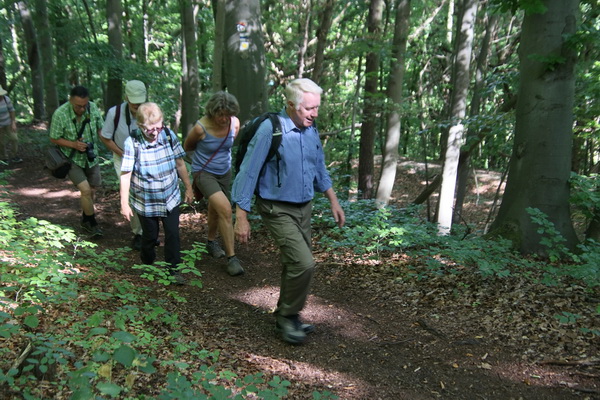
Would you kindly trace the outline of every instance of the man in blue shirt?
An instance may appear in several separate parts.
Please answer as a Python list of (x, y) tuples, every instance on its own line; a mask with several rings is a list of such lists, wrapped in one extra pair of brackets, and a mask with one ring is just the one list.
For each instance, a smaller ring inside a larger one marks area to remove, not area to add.
[(276, 326), (282, 333), (283, 341), (294, 344), (300, 344), (305, 340), (306, 334), (314, 331), (314, 326), (300, 322), (299, 315), (307, 300), (315, 266), (311, 248), (311, 221), (312, 201), (315, 191), (323, 192), (330, 202), (334, 219), (341, 228), (345, 222), (345, 216), (332, 187), (332, 181), (325, 167), (324, 154), (317, 130), (314, 124), (320, 106), (322, 89), (309, 79), (297, 79), (286, 85), (286, 108), (279, 114), (282, 130), (282, 142), (279, 148), (280, 160), (276, 157), (266, 161), (272, 139), (273, 127), (268, 118), (262, 123), (250, 143), (232, 187), (232, 201), (236, 206), (235, 236), (240, 243), (247, 243), (250, 238), (250, 226), (246, 214), (250, 212), (252, 195), (257, 194), (256, 205), (261, 216), (280, 250), (283, 267), (279, 297), (276, 310)]

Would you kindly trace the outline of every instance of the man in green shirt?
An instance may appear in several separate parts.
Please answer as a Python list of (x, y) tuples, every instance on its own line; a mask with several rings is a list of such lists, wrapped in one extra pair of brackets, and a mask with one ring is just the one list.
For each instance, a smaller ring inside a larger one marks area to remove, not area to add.
[(81, 227), (94, 237), (99, 237), (103, 234), (95, 218), (94, 200), (95, 188), (101, 184), (101, 179), (97, 148), (99, 140), (98, 138), (103, 125), (103, 118), (98, 108), (94, 103), (89, 101), (89, 90), (82, 86), (76, 86), (71, 90), (69, 101), (58, 108), (53, 115), (50, 130), (50, 141), (59, 146), (62, 152), (73, 161), (68, 177), (78, 189), (81, 197), (82, 217)]

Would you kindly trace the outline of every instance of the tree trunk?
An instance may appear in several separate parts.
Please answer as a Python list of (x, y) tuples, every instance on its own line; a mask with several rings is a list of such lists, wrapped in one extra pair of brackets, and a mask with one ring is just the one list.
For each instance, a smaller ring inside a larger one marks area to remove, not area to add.
[(108, 70), (107, 91), (105, 105), (106, 110), (122, 102), (123, 97), (122, 86), (122, 62), (123, 58), (122, 51), (123, 46), (122, 33), (122, 13), (121, 0), (107, 0), (107, 5), (108, 41), (113, 53), (113, 60), (108, 66)]
[[(477, 59), (475, 82), (471, 103), (470, 114), (471, 117), (479, 115), (482, 101), (482, 95), (485, 83), (485, 75), (488, 62), (489, 48), (491, 40), (496, 30), (498, 19), (496, 15), (489, 15), (486, 27), (486, 31), (480, 47), (480, 52)], [(453, 214), (453, 223), (458, 223), (461, 215), (465, 198), (470, 166), (471, 152), (467, 152), (464, 157), (459, 160), (455, 207)], [(471, 143), (474, 141), (481, 141), (477, 137), (479, 133), (475, 129), (471, 128), (467, 132), (467, 137), (466, 142)]]
[(451, 103), (451, 115), (452, 125), (450, 129), (445, 153), (442, 176), (442, 185), (440, 193), (438, 218), (437, 220), (439, 234), (449, 234), (451, 227), (457, 174), (461, 145), (463, 144), (464, 126), (462, 122), (466, 114), (467, 96), (470, 78), (469, 72), (477, 7), (477, 0), (464, 0), (461, 6), (460, 17), (457, 25), (458, 31), (456, 38), (455, 56), (452, 79), (453, 87)]
[(524, 254), (534, 253), (547, 256), (547, 248), (540, 243), (542, 236), (528, 214), (527, 208), (536, 208), (543, 212), (566, 241), (566, 246), (571, 249), (576, 248), (577, 240), (570, 217), (568, 180), (570, 176), (573, 120), (575, 52), (573, 46), (568, 41), (569, 36), (576, 32), (578, 0), (548, 0), (543, 3), (548, 9), (542, 14), (526, 14), (523, 21), (519, 54), (520, 60), (520, 85), (516, 112), (515, 139), (505, 192), (499, 212), (491, 228), (491, 234), (506, 237)]
[(47, 120), (50, 121), (53, 114), (59, 105), (55, 71), (53, 48), (52, 38), (52, 34), (49, 23), (48, 15), (47, 0), (35, 0), (36, 18), (36, 23), (40, 45), (40, 49), (44, 84), (45, 100), (45, 112)]
[(236, 96), (240, 106), (239, 120), (243, 123), (268, 109), (266, 81), (265, 52), (262, 33), (260, 0), (231, 0), (226, 3), (226, 19), (225, 29), (226, 45), (224, 74), (226, 86), (229, 92)]
[(226, 0), (217, 0), (216, 4), (215, 21), (215, 38), (214, 45), (212, 89), (213, 93), (224, 89), (223, 68), (223, 62), (225, 42), (225, 4)]
[(297, 77), (302, 79), (306, 66), (306, 58), (310, 33), (311, 19), (311, 5), (309, 0), (300, 0), (298, 20), (298, 37), (301, 39), (298, 47), (298, 63), (297, 61), (298, 68)]
[[(376, 50), (368, 53), (366, 57), (365, 76), (365, 88), (364, 99), (363, 120), (361, 128), (359, 155), (358, 184), (359, 196), (364, 199), (370, 199), (373, 197), (374, 181), (374, 149), (376, 130), (376, 115), (380, 108), (376, 101), (376, 97), (378, 90), (379, 52), (380, 51)], [(381, 38), (381, 27), (384, 5), (383, 0), (371, 0), (368, 18), (368, 38), (371, 48), (379, 46)]]
[(4, 47), (0, 45), (0, 86), (1, 86), (6, 89), (8, 87), (7, 83), (6, 70), (5, 58), (3, 48)]
[(312, 80), (315, 82), (319, 83), (323, 72), (324, 53), (327, 46), (327, 37), (331, 27), (334, 8), (335, 4), (335, 0), (324, 0), (324, 3), (320, 5), (321, 15), (319, 26), (316, 33), (317, 41), (315, 56), (314, 67), (313, 65)]
[(24, 0), (17, 3), (18, 6), (27, 46), (28, 63), (31, 71), (33, 107), (34, 115), (34, 120), (41, 120), (45, 119), (44, 93), (43, 89), (44, 85), (43, 73), (35, 29), (30, 10)]
[(383, 205), (388, 205), (394, 185), (399, 155), (398, 148), (400, 142), (402, 93), (405, 68), (405, 54), (410, 23), (409, 19), (410, 15), (410, 0), (399, 0), (397, 4), (392, 52), (391, 69), (387, 91), (387, 95), (392, 108), (389, 112), (387, 119), (387, 131), (385, 147), (383, 154), (382, 172), (380, 181), (378, 186), (376, 199), (378, 204)]
[(198, 62), (196, 40), (197, 40), (196, 29), (196, 17), (198, 9), (193, 0), (180, 0), (182, 26), (183, 50), (182, 93), (181, 116), (180, 126), (183, 139), (194, 125), (199, 115), (199, 79)]
[(348, 151), (346, 157), (346, 162), (343, 168), (342, 177), (342, 187), (345, 189), (342, 193), (342, 198), (346, 200), (350, 199), (350, 193), (352, 185), (354, 155), (355, 147), (355, 129), (357, 109), (357, 102), (359, 98), (362, 68), (362, 56), (359, 56), (356, 74), (356, 83), (354, 86), (355, 90), (353, 98), (351, 110), (351, 119), (350, 136), (348, 140)]

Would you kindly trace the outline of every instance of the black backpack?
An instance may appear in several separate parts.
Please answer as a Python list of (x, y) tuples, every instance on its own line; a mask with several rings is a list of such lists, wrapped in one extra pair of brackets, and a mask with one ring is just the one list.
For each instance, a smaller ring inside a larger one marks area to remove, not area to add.
[(281, 159), (278, 149), (282, 141), (282, 133), (281, 124), (278, 117), (278, 113), (268, 112), (257, 117), (244, 125), (238, 134), (239, 140), (237, 147), (235, 162), (235, 172), (238, 173), (243, 160), (247, 151), (248, 145), (254, 136), (259, 126), (268, 118), (271, 122), (273, 126), (273, 136), (270, 148), (266, 158), (265, 163), (272, 159), (275, 155), (277, 158), (277, 166), (278, 170), (277, 174), (279, 177), (279, 162)]

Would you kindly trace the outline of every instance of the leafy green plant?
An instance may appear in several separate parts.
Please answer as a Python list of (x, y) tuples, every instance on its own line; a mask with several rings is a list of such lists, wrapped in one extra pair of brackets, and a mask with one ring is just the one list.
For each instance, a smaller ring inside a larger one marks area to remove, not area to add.
[(572, 204), (574, 209), (582, 213), (587, 219), (591, 219), (594, 215), (595, 210), (600, 206), (600, 176), (597, 174), (592, 174), (588, 176), (580, 175), (575, 173), (571, 173), (570, 184), (571, 188), (570, 195), (570, 204)]
[(530, 215), (532, 222), (538, 226), (537, 232), (542, 236), (540, 242), (545, 248), (550, 261), (555, 262), (560, 260), (570, 253), (568, 248), (565, 246), (566, 241), (555, 227), (553, 223), (549, 221), (546, 215), (538, 209), (529, 207), (525, 211)]
[(378, 208), (374, 201), (369, 200), (353, 202), (343, 201), (341, 202), (346, 214), (346, 226), (341, 229), (336, 226), (331, 215), (328, 202), (324, 198), (320, 197), (315, 200), (315, 210), (314, 225), (321, 244), (333, 250), (340, 249), (352, 249), (353, 253), (360, 257), (367, 255), (377, 258), (383, 253), (395, 252), (408, 248), (418, 246), (427, 246), (432, 240), (431, 234), (433, 226), (422, 220), (418, 214), (418, 209), (411, 208), (400, 210), (393, 207)]
[[(98, 252), (94, 244), (79, 240), (71, 230), (31, 218), (19, 220), (13, 206), (0, 207), (0, 240), (11, 244), (10, 249), (4, 247), (3, 253), (10, 262), (0, 262), (0, 304), (4, 306), (0, 314), (0, 337), (17, 347), (19, 343), (29, 344), (19, 365), (13, 366), (13, 355), (6, 346), (0, 349), (0, 383), (6, 391), (26, 399), (52, 398), (57, 392), (70, 393), (70, 399), (111, 398), (152, 398), (134, 394), (134, 383), (140, 374), (158, 374), (157, 366), (177, 369), (166, 376), (152, 377), (154, 381), (166, 380), (160, 398), (172, 399), (189, 398), (221, 399), (244, 396), (266, 399), (278, 399), (286, 396), (290, 382), (274, 376), (268, 383), (262, 374), (239, 377), (233, 372), (219, 366), (220, 351), (203, 348), (199, 343), (189, 341), (177, 314), (169, 304), (168, 296), (184, 302), (186, 298), (174, 291), (162, 290), (168, 295), (154, 298), (149, 296), (150, 288), (136, 285), (125, 279), (106, 279), (107, 272), (123, 271), (126, 249), (114, 249)], [(202, 273), (194, 266), (206, 251), (203, 244), (197, 243), (189, 250), (184, 251), (178, 271), (199, 278)], [(163, 263), (155, 266), (143, 266), (143, 273), (148, 279), (168, 285), (172, 283)], [(190, 364), (181, 360), (191, 357), (200, 364), (196, 372), (189, 372)], [(155, 354), (160, 352), (172, 355), (159, 360)], [(200, 288), (202, 284), (198, 278), (190, 283)], [(106, 303), (106, 308), (98, 307), (98, 303)], [(44, 385), (38, 384), (42, 378), (46, 381)]]

